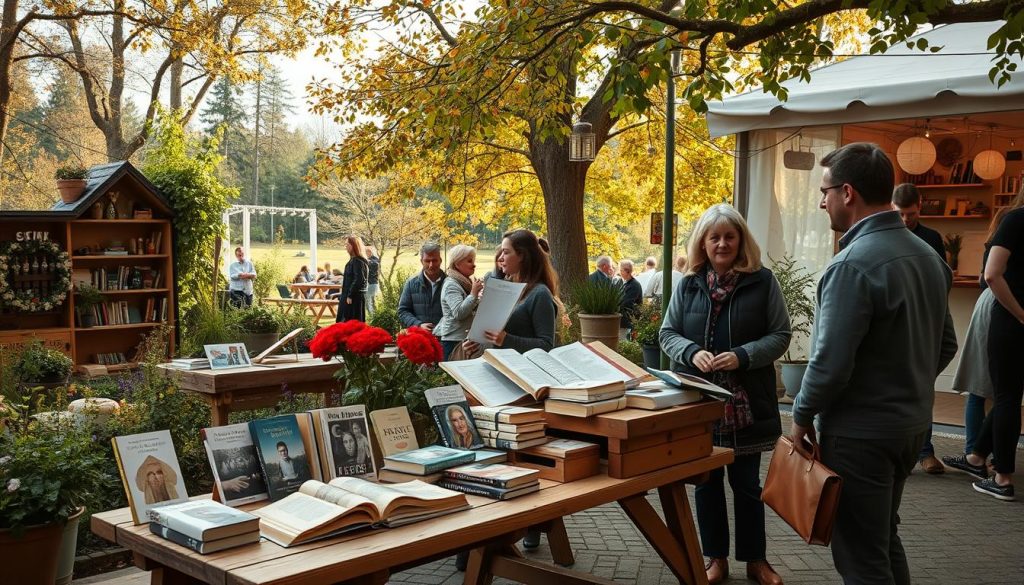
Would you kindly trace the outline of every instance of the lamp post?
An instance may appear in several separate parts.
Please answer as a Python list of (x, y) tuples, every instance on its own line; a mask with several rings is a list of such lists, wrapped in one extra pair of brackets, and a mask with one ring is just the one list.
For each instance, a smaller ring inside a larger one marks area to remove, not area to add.
[[(671, 70), (667, 82), (665, 162), (665, 198), (663, 218), (662, 292), (662, 316), (663, 320), (671, 299), (673, 256), (676, 235), (673, 230), (674, 195), (675, 111), (675, 85), (674, 76), (680, 68), (680, 50), (674, 50), (671, 56)], [(662, 351), (661, 358), (661, 368), (668, 368), (668, 356)]]

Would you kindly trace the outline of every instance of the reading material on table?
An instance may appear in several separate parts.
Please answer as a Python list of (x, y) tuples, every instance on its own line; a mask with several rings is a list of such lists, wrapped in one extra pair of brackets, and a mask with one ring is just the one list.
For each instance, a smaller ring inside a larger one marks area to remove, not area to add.
[(649, 410), (659, 410), (673, 406), (702, 401), (703, 395), (698, 391), (671, 387), (666, 383), (659, 380), (640, 384), (637, 388), (626, 390), (627, 407)]
[(501, 423), (517, 425), (537, 423), (543, 423), (544, 419), (543, 413), (543, 409), (539, 408), (522, 407), (514, 406), (499, 406), (495, 407), (487, 406), (473, 406), (471, 409), (474, 417), (478, 423), (482, 421), (491, 421), (497, 423)]
[(642, 382), (652, 379), (652, 376), (623, 356), (614, 351), (599, 341), (594, 341), (586, 344), (578, 342), (554, 348), (548, 352), (550, 356), (569, 367), (579, 375), (589, 380), (621, 380), (629, 387), (633, 387)]
[(204, 428), (201, 432), (217, 489), (224, 504), (234, 506), (260, 501), (268, 498), (268, 492), (252, 437), (247, 422), (227, 426)]
[(476, 358), (471, 360), (440, 362), (438, 365), (449, 374), (469, 393), (479, 402), (484, 405), (493, 407), (511, 404), (530, 404), (537, 401), (515, 383), (481, 358)]
[(296, 414), (289, 414), (249, 422), (250, 429), (267, 485), (270, 500), (275, 501), (297, 491), (304, 482), (313, 478), (310, 462), (310, 455), (306, 451)]
[(468, 463), (475, 461), (475, 456), (472, 451), (453, 449), (437, 445), (433, 445), (385, 457), (385, 469), (416, 475), (429, 475), (451, 467)]
[(584, 418), (615, 411), (620, 410), (626, 407), (626, 396), (621, 396), (616, 398), (588, 403), (558, 400), (554, 400), (550, 399), (545, 401), (545, 410), (551, 413), (569, 416)]
[(126, 493), (134, 524), (139, 525), (149, 521), (148, 511), (156, 505), (185, 501), (189, 498), (169, 430), (151, 432), (112, 438), (114, 454)]
[(435, 423), (445, 446), (460, 449), (477, 449), (484, 445), (476, 426), (463, 390), (457, 385), (447, 386), (427, 389), (424, 394), (430, 408)]
[(311, 411), (324, 478), (330, 479), (341, 477), (361, 477), (365, 479), (372, 479), (376, 477), (376, 465), (370, 440), (364, 405), (326, 408)]
[(521, 297), (526, 284), (503, 280), (496, 278), (488, 278), (485, 283), (485, 288), (474, 317), (467, 338), (489, 348), (491, 344), (484, 335), (484, 331), (500, 331), (504, 330), (510, 315)]
[(201, 541), (212, 541), (257, 531), (259, 526), (259, 518), (254, 515), (211, 500), (203, 499), (156, 507), (149, 510), (149, 520), (153, 522), (174, 530), (188, 537)]
[(661, 380), (676, 388), (680, 388), (686, 390), (695, 390), (707, 396), (721, 400), (727, 400), (732, 398), (732, 393), (726, 389), (693, 375), (665, 370), (659, 370), (651, 368), (645, 368), (652, 374)]
[(380, 449), (384, 456), (389, 456), (419, 448), (415, 433), (407, 407), (400, 406), (392, 408), (372, 411), (369, 415), (373, 425), (373, 431)]
[(351, 477), (334, 479), (328, 484), (312, 480), (305, 482), (298, 492), (255, 511), (260, 518), (261, 533), (265, 538), (286, 547), (329, 536), (364, 525), (379, 524), (386, 526), (396, 526), (469, 508), (464, 494), (417, 481), (390, 485), (382, 485)]
[(482, 358), (537, 400), (545, 398), (549, 391), (557, 388), (567, 395), (606, 391), (617, 392), (620, 397), (625, 392), (625, 383), (621, 380), (602, 380), (584, 379), (541, 350), (535, 350), (522, 354), (513, 349), (486, 349)]

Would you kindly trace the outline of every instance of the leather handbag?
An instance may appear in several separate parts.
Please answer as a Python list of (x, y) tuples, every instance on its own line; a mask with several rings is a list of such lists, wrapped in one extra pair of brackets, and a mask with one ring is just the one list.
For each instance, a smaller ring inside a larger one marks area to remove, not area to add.
[(829, 546), (842, 486), (842, 478), (820, 462), (820, 447), (806, 442), (801, 446), (796, 446), (787, 435), (779, 437), (772, 456), (762, 492), (762, 501), (770, 507), (785, 521), (809, 544)]

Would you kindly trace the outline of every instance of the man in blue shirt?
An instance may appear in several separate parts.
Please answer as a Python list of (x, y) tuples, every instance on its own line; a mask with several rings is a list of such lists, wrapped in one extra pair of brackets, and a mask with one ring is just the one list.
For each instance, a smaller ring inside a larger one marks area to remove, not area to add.
[(235, 247), (235, 253), (236, 261), (229, 265), (229, 302), (239, 308), (245, 308), (251, 306), (253, 301), (253, 284), (257, 274), (252, 262), (246, 259), (242, 247)]

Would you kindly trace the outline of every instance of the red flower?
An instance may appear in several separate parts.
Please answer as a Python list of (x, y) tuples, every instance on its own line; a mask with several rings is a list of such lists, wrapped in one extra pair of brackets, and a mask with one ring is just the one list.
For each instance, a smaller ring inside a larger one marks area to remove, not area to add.
[(310, 350), (314, 357), (329, 361), (331, 357), (335, 356), (345, 349), (345, 345), (349, 337), (367, 327), (365, 323), (357, 320), (351, 320), (334, 324), (319, 330), (309, 344)]
[(413, 363), (421, 365), (431, 365), (435, 364), (443, 359), (443, 350), (440, 343), (434, 335), (428, 331), (419, 327), (411, 327), (399, 333), (396, 342), (399, 348), (406, 358)]
[(348, 350), (357, 355), (362, 356), (372, 356), (381, 352), (386, 345), (394, 341), (392, 337), (386, 330), (376, 327), (367, 327), (347, 337), (346, 345)]

